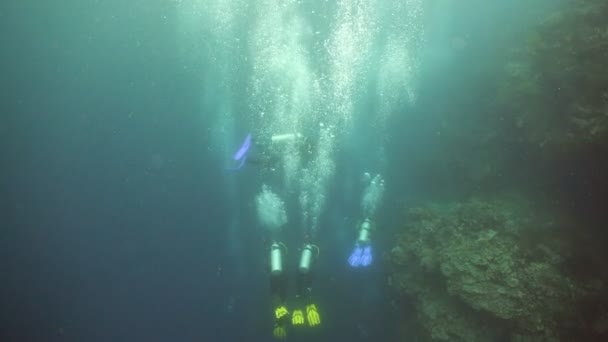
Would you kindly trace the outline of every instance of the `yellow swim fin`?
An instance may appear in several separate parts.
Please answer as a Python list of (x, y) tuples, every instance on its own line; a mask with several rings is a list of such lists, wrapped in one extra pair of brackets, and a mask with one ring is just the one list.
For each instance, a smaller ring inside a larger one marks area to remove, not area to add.
[(306, 308), (308, 325), (312, 327), (320, 324), (320, 317), (317, 310), (316, 306), (313, 304), (309, 304)]
[(277, 339), (285, 339), (287, 334), (286, 335), (286, 330), (284, 326), (276, 325), (275, 326), (273, 330), (273, 336)]
[(285, 306), (280, 306), (275, 309), (275, 316), (277, 320), (278, 320), (289, 314), (289, 313)]
[(292, 314), (292, 324), (295, 325), (303, 325), (304, 323), (304, 318), (303, 311), (298, 309), (299, 310), (294, 310)]

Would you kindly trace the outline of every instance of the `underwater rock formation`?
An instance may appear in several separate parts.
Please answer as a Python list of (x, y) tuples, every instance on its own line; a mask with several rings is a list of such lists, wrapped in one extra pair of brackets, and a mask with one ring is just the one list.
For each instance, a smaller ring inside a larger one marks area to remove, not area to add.
[(420, 340), (447, 341), (557, 341), (579, 329), (586, 329), (580, 319), (576, 317), (578, 308), (585, 299), (597, 294), (599, 289), (582, 282), (567, 272), (563, 266), (569, 256), (569, 251), (553, 221), (539, 215), (514, 200), (488, 202), (472, 200), (465, 203), (433, 208), (415, 208), (410, 210), (408, 223), (398, 237), (397, 243), (387, 255), (390, 270), (389, 285), (402, 309), (415, 311), (418, 324), (427, 336), (421, 336)]
[(608, 2), (601, 0), (579, 0), (571, 2), (567, 7), (547, 16), (514, 50), (504, 68), (502, 79), (496, 98), (496, 113), (501, 125), (505, 124), (504, 120), (509, 121), (515, 130), (520, 131), (524, 143), (558, 153), (590, 144), (608, 144), (608, 74), (605, 70), (605, 62), (608, 58), (608, 23), (605, 19), (608, 15)]

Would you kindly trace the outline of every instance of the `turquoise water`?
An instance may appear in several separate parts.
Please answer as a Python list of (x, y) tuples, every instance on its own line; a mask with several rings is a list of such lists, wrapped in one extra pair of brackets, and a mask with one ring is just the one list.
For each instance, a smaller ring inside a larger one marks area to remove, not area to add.
[[(430, 203), (437, 208), (478, 198), (524, 198), (538, 209), (566, 210), (574, 222), (582, 216), (593, 224), (606, 215), (600, 202), (606, 188), (601, 160), (605, 139), (573, 157), (569, 148), (554, 147), (550, 138), (539, 138), (538, 132), (560, 132), (556, 127), (542, 128), (546, 119), (510, 119), (509, 92), (504, 92), (503, 70), (516, 78), (525, 67), (512, 57), (543, 37), (537, 26), (569, 2), (523, 0), (500, 2), (475, 0), (329, 1), (256, 0), (38, 1), (5, 1), (0, 7), (2, 62), (0, 144), (3, 155), (1, 178), (3, 222), (0, 333), (5, 341), (196, 341), (272, 340), (274, 323), (269, 264), (270, 244), (276, 241), (286, 245), (285, 271), (290, 280), (286, 305), (295, 310), (296, 272), (303, 243), (316, 244), (321, 252), (313, 264), (312, 297), (321, 315), (320, 327), (287, 328), (287, 340), (356, 341), (445, 340), (424, 330), (415, 293), (406, 304), (391, 284), (396, 272), (390, 256), (409, 219), (406, 213), (410, 208)], [(351, 268), (348, 262), (366, 217), (374, 223), (371, 238), (374, 260), (369, 267)], [(241, 169), (234, 155), (249, 132), (253, 139)], [(527, 70), (530, 80), (542, 73)]]

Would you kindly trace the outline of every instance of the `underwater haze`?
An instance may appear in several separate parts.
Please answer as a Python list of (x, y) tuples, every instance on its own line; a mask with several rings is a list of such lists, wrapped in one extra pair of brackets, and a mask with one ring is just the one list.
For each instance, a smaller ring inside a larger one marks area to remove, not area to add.
[(129, 0), (10, 0), (0, 3), (1, 89), (0, 114), (0, 214), (0, 341), (496, 341), (608, 341), (607, 243), (608, 149), (608, 4), (603, 0)]

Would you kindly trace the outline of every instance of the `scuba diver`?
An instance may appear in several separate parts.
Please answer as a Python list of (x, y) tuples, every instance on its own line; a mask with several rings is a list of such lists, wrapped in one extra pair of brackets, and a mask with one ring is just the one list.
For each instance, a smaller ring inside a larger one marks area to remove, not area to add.
[[(295, 151), (301, 157), (307, 159), (313, 154), (313, 146), (309, 139), (298, 133), (273, 134), (269, 139), (254, 139), (251, 133), (248, 133), (239, 149), (234, 155), (231, 162), (233, 164), (226, 170), (235, 172), (241, 170), (245, 164), (256, 165), (260, 165), (266, 169), (274, 171), (277, 164), (280, 164), (280, 157), (276, 149), (285, 149), (288, 144), (295, 144)], [(260, 150), (260, 152), (255, 153), (251, 150)]]
[[(313, 289), (312, 285), (314, 276), (313, 267), (319, 256), (319, 248), (312, 241), (312, 232), (305, 232), (297, 270), (293, 279), (295, 283), (295, 295), (292, 299), (289, 289), (291, 278), (285, 270), (285, 258), (287, 254), (287, 248), (279, 239), (278, 232), (286, 220), (283, 202), (264, 185), (261, 200), (255, 199), (259, 208), (265, 208), (261, 216), (264, 226), (272, 232), (269, 258), (270, 274), (269, 278), (274, 321), (273, 326), (273, 336), (278, 339), (286, 338), (289, 325), (296, 327), (314, 327), (320, 325), (320, 316), (312, 295)], [(251, 132), (245, 138), (241, 146), (232, 159), (233, 167), (229, 168), (230, 171), (239, 171), (247, 164), (261, 164), (265, 170), (275, 171), (275, 165), (280, 163), (285, 154), (291, 154), (305, 163), (313, 156), (313, 146), (308, 139), (299, 133), (274, 134), (267, 139), (254, 141)], [(251, 151), (260, 149), (254, 156)], [(288, 308), (291, 304), (293, 310), (291, 314)]]
[(384, 190), (384, 180), (380, 174), (376, 174), (373, 178), (369, 173), (365, 172), (364, 179), (368, 184), (363, 193), (361, 204), (364, 219), (358, 227), (358, 237), (356, 241), (354, 249), (348, 259), (348, 264), (352, 267), (366, 267), (372, 264), (373, 257), (372, 254), (372, 246), (370, 236), (374, 226), (370, 218), (374, 216), (377, 208), (383, 196)]
[(289, 320), (289, 312), (287, 308), (288, 301), (287, 297), (289, 281), (284, 268), (284, 260), (283, 256), (287, 253), (287, 249), (283, 243), (275, 241), (271, 244), (270, 255), (270, 284), (272, 299), (272, 303), (274, 310), (274, 319), (273, 336), (278, 339), (284, 339), (287, 335), (287, 328), (290, 322), (293, 326), (305, 326), (314, 327), (320, 324), (320, 317), (316, 305), (312, 299), (312, 292), (313, 272), (311, 269), (314, 262), (318, 259), (319, 253), (319, 248), (315, 245), (309, 242), (305, 242), (300, 256), (299, 264), (295, 278), (296, 285), (295, 291), (294, 309)]
[(366, 267), (372, 264), (372, 250), (371, 245), (370, 234), (372, 229), (372, 225), (370, 220), (367, 217), (361, 224), (359, 229), (358, 238), (355, 244), (353, 251), (348, 259), (348, 262), (351, 267)]

